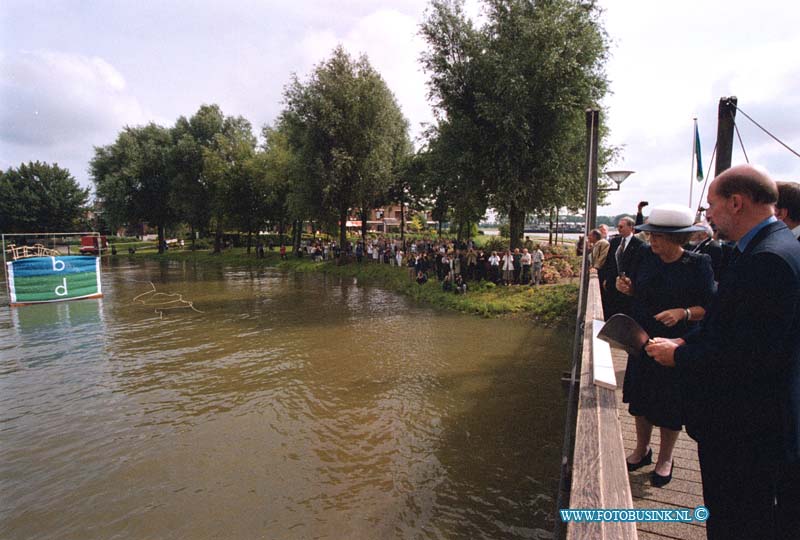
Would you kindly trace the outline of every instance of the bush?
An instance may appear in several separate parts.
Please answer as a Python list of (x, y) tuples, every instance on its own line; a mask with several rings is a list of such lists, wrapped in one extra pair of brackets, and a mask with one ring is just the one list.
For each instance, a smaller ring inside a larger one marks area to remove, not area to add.
[(498, 251), (498, 253), (503, 252), (507, 250), (509, 245), (509, 239), (497, 236), (495, 236), (487, 240), (483, 247), (484, 252)]
[(550, 258), (545, 264), (546, 268), (548, 266), (554, 269), (558, 273), (560, 277), (565, 278), (570, 278), (575, 276), (576, 274), (568, 260), (564, 258)]
[(558, 270), (552, 266), (548, 265), (544, 265), (542, 271), (542, 279), (543, 283), (549, 284), (553, 284), (558, 283), (561, 276)]

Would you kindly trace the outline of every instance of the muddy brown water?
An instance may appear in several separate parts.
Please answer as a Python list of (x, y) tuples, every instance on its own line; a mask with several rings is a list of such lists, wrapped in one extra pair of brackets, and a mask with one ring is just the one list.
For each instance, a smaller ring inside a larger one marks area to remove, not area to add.
[(12, 308), (0, 305), (0, 539), (194, 539), (551, 538), (565, 409), (558, 375), (568, 366), (571, 335), (561, 330), (541, 330), (524, 321), (490, 320), (433, 309), (387, 291), (323, 275), (292, 275), (278, 271), (119, 259), (103, 269), (104, 299)]

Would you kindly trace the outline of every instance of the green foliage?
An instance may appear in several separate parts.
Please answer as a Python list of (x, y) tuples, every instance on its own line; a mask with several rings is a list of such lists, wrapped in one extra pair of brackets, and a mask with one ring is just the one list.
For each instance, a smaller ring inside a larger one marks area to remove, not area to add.
[(486, 241), (483, 246), (484, 252), (490, 252), (494, 251), (498, 252), (498, 254), (507, 250), (509, 246), (508, 238), (504, 238), (500, 236), (493, 236)]
[(176, 173), (172, 203), (181, 217), (196, 231), (205, 231), (209, 224), (212, 212), (211, 186), (209, 178), (204, 174), (203, 163), (203, 152), (213, 146), (216, 135), (223, 133), (225, 118), (218, 105), (202, 105), (191, 118), (179, 117), (172, 129), (173, 140), (175, 145), (173, 158)]
[(90, 164), (91, 175), (95, 183), (97, 195), (102, 201), (112, 226), (132, 222), (147, 222), (158, 227), (159, 240), (163, 240), (165, 227), (177, 221), (177, 213), (171, 201), (174, 187), (173, 145), (171, 131), (153, 123), (144, 126), (126, 127), (119, 135), (114, 144), (95, 149), (95, 155)]
[(262, 156), (256, 156), (255, 149), (256, 141), (249, 122), (241, 117), (227, 117), (224, 122), (222, 132), (215, 134), (212, 142), (208, 147), (203, 149), (203, 171), (208, 183), (211, 202), (212, 218), (216, 226), (215, 249), (217, 253), (221, 248), (223, 226), (228, 223), (242, 231), (249, 233), (257, 232), (264, 220), (267, 198), (266, 161)]
[(318, 221), (340, 223), (340, 243), (346, 240), (345, 222), (351, 210), (359, 208), (365, 211), (384, 201), (398, 171), (399, 163), (410, 147), (407, 132), (407, 124), (390, 90), (365, 57), (354, 60), (340, 46), (335, 49), (331, 57), (316, 68), (307, 83), (303, 84), (296, 77), (285, 91), (286, 108), (280, 121), (286, 132), (290, 146), (299, 158), (303, 181), (298, 190), (303, 205)]
[(22, 164), (16, 169), (10, 168), (4, 172), (0, 172), (0, 231), (7, 233), (12, 232), (66, 232), (76, 230), (85, 208), (88, 197), (88, 190), (82, 189), (68, 170), (60, 168), (57, 164), (51, 165), (37, 161)]
[(419, 233), (423, 232), (427, 230), (427, 225), (426, 221), (422, 215), (418, 214), (414, 214), (408, 224), (409, 231), (413, 233)]
[[(606, 38), (595, 4), (574, 0), (531, 2), (527, 0), (485, 0), (485, 24), (477, 28), (466, 18), (461, 0), (434, 0), (421, 31), (430, 48), (423, 56), (423, 64), (430, 75), (430, 94), (443, 120), (431, 134), (431, 149), (448, 157), (438, 160), (449, 168), (444, 195), (451, 194), (446, 203), (462, 213), (471, 206), (478, 208), (482, 202), (477, 196), (488, 196), (489, 202), (509, 217), (512, 245), (519, 245), (525, 213), (554, 207), (582, 205), (581, 171), (585, 165), (583, 146), (584, 130), (584, 109), (598, 106), (608, 87), (603, 70), (607, 52)], [(446, 142), (452, 132), (456, 134), (457, 145)], [(470, 205), (452, 197), (452, 193), (460, 194)]]

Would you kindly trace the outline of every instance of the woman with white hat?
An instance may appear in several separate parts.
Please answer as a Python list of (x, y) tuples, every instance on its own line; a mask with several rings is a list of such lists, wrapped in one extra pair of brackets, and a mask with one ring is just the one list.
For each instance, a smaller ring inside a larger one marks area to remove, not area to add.
[[(640, 260), (634, 275), (618, 277), (616, 287), (620, 292), (633, 297), (633, 317), (651, 337), (675, 338), (685, 334), (691, 325), (702, 319), (715, 289), (711, 260), (708, 256), (686, 251), (682, 248), (692, 234), (701, 228), (694, 226), (694, 213), (688, 206), (665, 204), (652, 208), (647, 224), (637, 226), (636, 230), (648, 233), (650, 244), (640, 250)], [(627, 459), (628, 470), (633, 471), (652, 463), (652, 451), (649, 447), (653, 425), (660, 428), (660, 447), (656, 466), (651, 475), (651, 483), (658, 488), (671, 481), (673, 467), (672, 452), (682, 425), (682, 414), (679, 383), (674, 370), (661, 366), (642, 351), (637, 355), (629, 355), (623, 389), (623, 401), (629, 404), (629, 413), (636, 418), (637, 447)]]

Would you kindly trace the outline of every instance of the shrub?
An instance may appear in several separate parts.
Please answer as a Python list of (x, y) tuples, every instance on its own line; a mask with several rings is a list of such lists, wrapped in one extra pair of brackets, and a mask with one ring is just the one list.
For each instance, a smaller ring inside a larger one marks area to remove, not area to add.
[(550, 265), (544, 265), (542, 271), (542, 280), (544, 283), (551, 284), (558, 283), (561, 276), (557, 269)]
[(487, 240), (483, 247), (484, 252), (498, 251), (498, 253), (503, 252), (507, 250), (509, 245), (509, 240), (506, 238), (495, 236)]
[(545, 267), (550, 267), (556, 271), (563, 278), (570, 278), (575, 276), (575, 272), (572, 267), (570, 263), (567, 259), (563, 258), (551, 258), (545, 263)]

